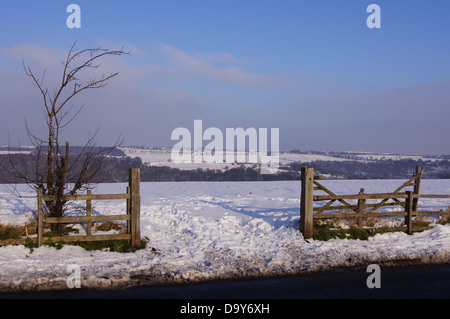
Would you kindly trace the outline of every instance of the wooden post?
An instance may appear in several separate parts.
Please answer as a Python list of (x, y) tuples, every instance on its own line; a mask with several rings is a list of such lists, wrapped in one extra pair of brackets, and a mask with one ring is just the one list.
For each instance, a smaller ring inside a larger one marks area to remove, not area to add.
[(132, 247), (136, 248), (141, 248), (140, 227), (140, 169), (135, 168), (131, 168), (129, 171), (130, 203), (131, 223)]
[[(89, 199), (87, 200), (86, 201), (86, 215), (89, 217), (91, 217), (92, 204), (90, 199)], [(92, 226), (92, 222), (86, 222), (86, 232), (88, 236), (90, 236), (92, 235), (91, 230)], [(90, 196), (91, 196), (91, 190), (87, 190), (87, 195)]]
[(39, 186), (38, 190), (37, 201), (37, 209), (38, 225), (37, 229), (38, 241), (38, 247), (42, 246), (43, 242), (43, 219), (42, 202), (43, 190), (43, 186)]
[[(358, 213), (364, 213), (366, 204), (366, 200), (364, 199), (358, 199)], [(362, 187), (359, 193), (359, 195), (364, 195), (364, 191), (365, 191)]]
[[(131, 212), (130, 208), (131, 204), (130, 203), (131, 201), (131, 193), (129, 185), (126, 189), (127, 194), (128, 196), (129, 194), (130, 198), (127, 199), (126, 204), (126, 214), (131, 216)], [(126, 222), (127, 224), (127, 234), (131, 234), (131, 219)], [(131, 243), (131, 240), (128, 242)]]
[(300, 230), (303, 235), (304, 239), (309, 239), (313, 237), (313, 192), (314, 172), (314, 168), (302, 168), (301, 175), (301, 197), (300, 220)]
[[(421, 177), (422, 173), (422, 168), (419, 164), (416, 168), (416, 171), (414, 175), (416, 178), (414, 186), (414, 192), (415, 194), (419, 194), (420, 190)], [(412, 209), (413, 211), (417, 211), (418, 207), (418, 198), (414, 198), (413, 201), (413, 205)]]
[(405, 218), (405, 222), (407, 227), (407, 232), (410, 236), (412, 233), (412, 223), (413, 203), (413, 196), (412, 196), (414, 193), (410, 191), (407, 191), (406, 193), (408, 197), (406, 198), (405, 207), (406, 214)]

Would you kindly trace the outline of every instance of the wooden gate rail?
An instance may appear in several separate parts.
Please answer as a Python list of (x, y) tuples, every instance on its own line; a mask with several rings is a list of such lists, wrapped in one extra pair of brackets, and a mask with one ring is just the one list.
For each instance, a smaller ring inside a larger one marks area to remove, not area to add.
[[(414, 186), (413, 190), (415, 194), (419, 194), (420, 192), (420, 185), (421, 181), (422, 167), (418, 165), (414, 174), (412, 178), (406, 182), (401, 186), (395, 190), (394, 189), (393, 194), (397, 194), (406, 187), (410, 186)], [(375, 211), (385, 203), (389, 199), (385, 199), (379, 203), (379, 205), (372, 208), (372, 211)], [(413, 200), (413, 206), (414, 210), (417, 210), (418, 200), (417, 198)], [(397, 199), (394, 199), (394, 202), (401, 204)]]
[[(316, 181), (313, 168), (302, 168), (302, 175), (301, 179), (302, 183), (300, 215), (300, 229), (305, 239), (313, 238), (313, 221), (316, 219), (351, 218), (374, 216), (378, 217), (401, 216), (405, 218), (405, 222), (408, 234), (412, 234), (412, 219), (414, 216), (429, 215), (450, 215), (450, 211), (418, 211), (418, 198), (450, 198), (450, 195), (423, 194), (419, 194), (422, 169), (419, 165), (412, 178), (406, 182), (392, 193), (365, 194), (363, 188), (357, 195), (337, 195)], [(403, 211), (393, 212), (375, 212), (375, 210), (384, 206), (399, 206), (405, 209)], [(323, 212), (329, 210), (349, 210), (354, 212), (324, 214)], [(323, 207), (313, 207), (314, 201), (328, 201)], [(313, 195), (314, 190), (326, 191), (327, 195)], [(366, 204), (366, 200), (375, 200), (381, 199), (380, 203), (372, 204)], [(408, 186), (414, 186), (414, 191), (399, 192)], [(346, 200), (358, 200), (358, 205), (353, 205), (349, 204)], [(338, 200), (343, 205), (333, 206), (331, 205)], [(370, 212), (366, 212), (366, 208), (371, 208)], [(395, 201), (388, 204), (389, 200)], [(401, 202), (399, 199), (405, 199)]]

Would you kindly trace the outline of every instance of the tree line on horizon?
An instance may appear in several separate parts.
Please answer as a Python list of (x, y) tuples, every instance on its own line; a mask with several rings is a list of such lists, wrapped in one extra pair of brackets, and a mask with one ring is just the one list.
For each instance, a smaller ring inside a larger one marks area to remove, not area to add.
[[(128, 168), (139, 168), (141, 172), (141, 182), (172, 182), (195, 181), (269, 181), (300, 180), (300, 172), (302, 167), (313, 167), (317, 174), (322, 174), (328, 179), (403, 179), (410, 178), (418, 165), (423, 166), (423, 178), (450, 179), (450, 161), (446, 160), (435, 162), (409, 159), (399, 160), (390, 160), (378, 162), (346, 161), (331, 161), (295, 162), (283, 167), (275, 174), (261, 174), (257, 166), (250, 167), (238, 164), (226, 170), (197, 168), (189, 170), (163, 166), (151, 166), (144, 164), (139, 157), (104, 157), (96, 176), (92, 179), (91, 183), (105, 183), (128, 182)], [(5, 168), (13, 162), (22, 169), (24, 174), (29, 174), (36, 171), (36, 154), (11, 154), (7, 155), (0, 155), (0, 161)], [(20, 183), (22, 182), (0, 169), (0, 183)], [(74, 182), (68, 179), (69, 183)]]

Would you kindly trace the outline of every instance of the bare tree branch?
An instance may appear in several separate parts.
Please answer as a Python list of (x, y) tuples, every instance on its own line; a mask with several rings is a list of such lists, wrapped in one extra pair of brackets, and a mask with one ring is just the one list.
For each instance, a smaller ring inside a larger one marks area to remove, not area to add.
[[(8, 165), (0, 164), (5, 172), (13, 176), (16, 182), (24, 182), (37, 190), (40, 186), (44, 186), (44, 194), (55, 195), (57, 199), (53, 201), (47, 201), (45, 204), (48, 215), (54, 217), (62, 217), (68, 202), (62, 200), (62, 196), (67, 192), (72, 195), (87, 188), (101, 167), (102, 160), (121, 144), (121, 136), (111, 148), (97, 147), (95, 140), (99, 130), (89, 136), (85, 144), (78, 153), (71, 153), (69, 141), (64, 141), (64, 147), (60, 144), (61, 133), (79, 114), (83, 110), (84, 105), (80, 107), (74, 112), (72, 104), (69, 108), (69, 103), (74, 97), (87, 90), (103, 88), (114, 78), (118, 76), (118, 72), (107, 75), (103, 74), (99, 77), (91, 77), (84, 81), (80, 80), (83, 71), (100, 69), (101, 65), (98, 61), (107, 56), (113, 56), (130, 55), (123, 50), (110, 50), (100, 47), (93, 49), (85, 49), (76, 51), (76, 41), (70, 49), (63, 64), (62, 77), (60, 84), (54, 91), (53, 96), (49, 95), (49, 91), (45, 84), (45, 71), (40, 79), (23, 61), (24, 72), (38, 89), (42, 99), (45, 118), (48, 134), (45, 138), (41, 138), (32, 133), (25, 119), (25, 126), (28, 138), (34, 149), (34, 171), (28, 171), (30, 166), (23, 162), (17, 164), (17, 158), (10, 155)], [(59, 234), (61, 229), (57, 223), (52, 230)], [(69, 183), (73, 183), (69, 189), (68, 188)], [(23, 156), (22, 161), (27, 160)]]

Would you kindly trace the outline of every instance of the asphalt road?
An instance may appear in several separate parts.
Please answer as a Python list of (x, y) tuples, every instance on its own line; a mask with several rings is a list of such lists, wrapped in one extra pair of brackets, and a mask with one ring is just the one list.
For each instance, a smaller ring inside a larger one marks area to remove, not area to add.
[(207, 299), (250, 299), (254, 300), (283, 299), (370, 299), (378, 298), (389, 299), (407, 299), (416, 298), (423, 299), (450, 298), (450, 265), (438, 265), (436, 266), (422, 266), (391, 268), (380, 268), (380, 288), (368, 288), (367, 281), (372, 274), (365, 269), (323, 272), (293, 276), (261, 279), (220, 281), (181, 285), (155, 286), (147, 286), (118, 290), (98, 290), (76, 289), (61, 291), (40, 292), (13, 294), (0, 294), (0, 299), (70, 299), (74, 298), (91, 299)]

